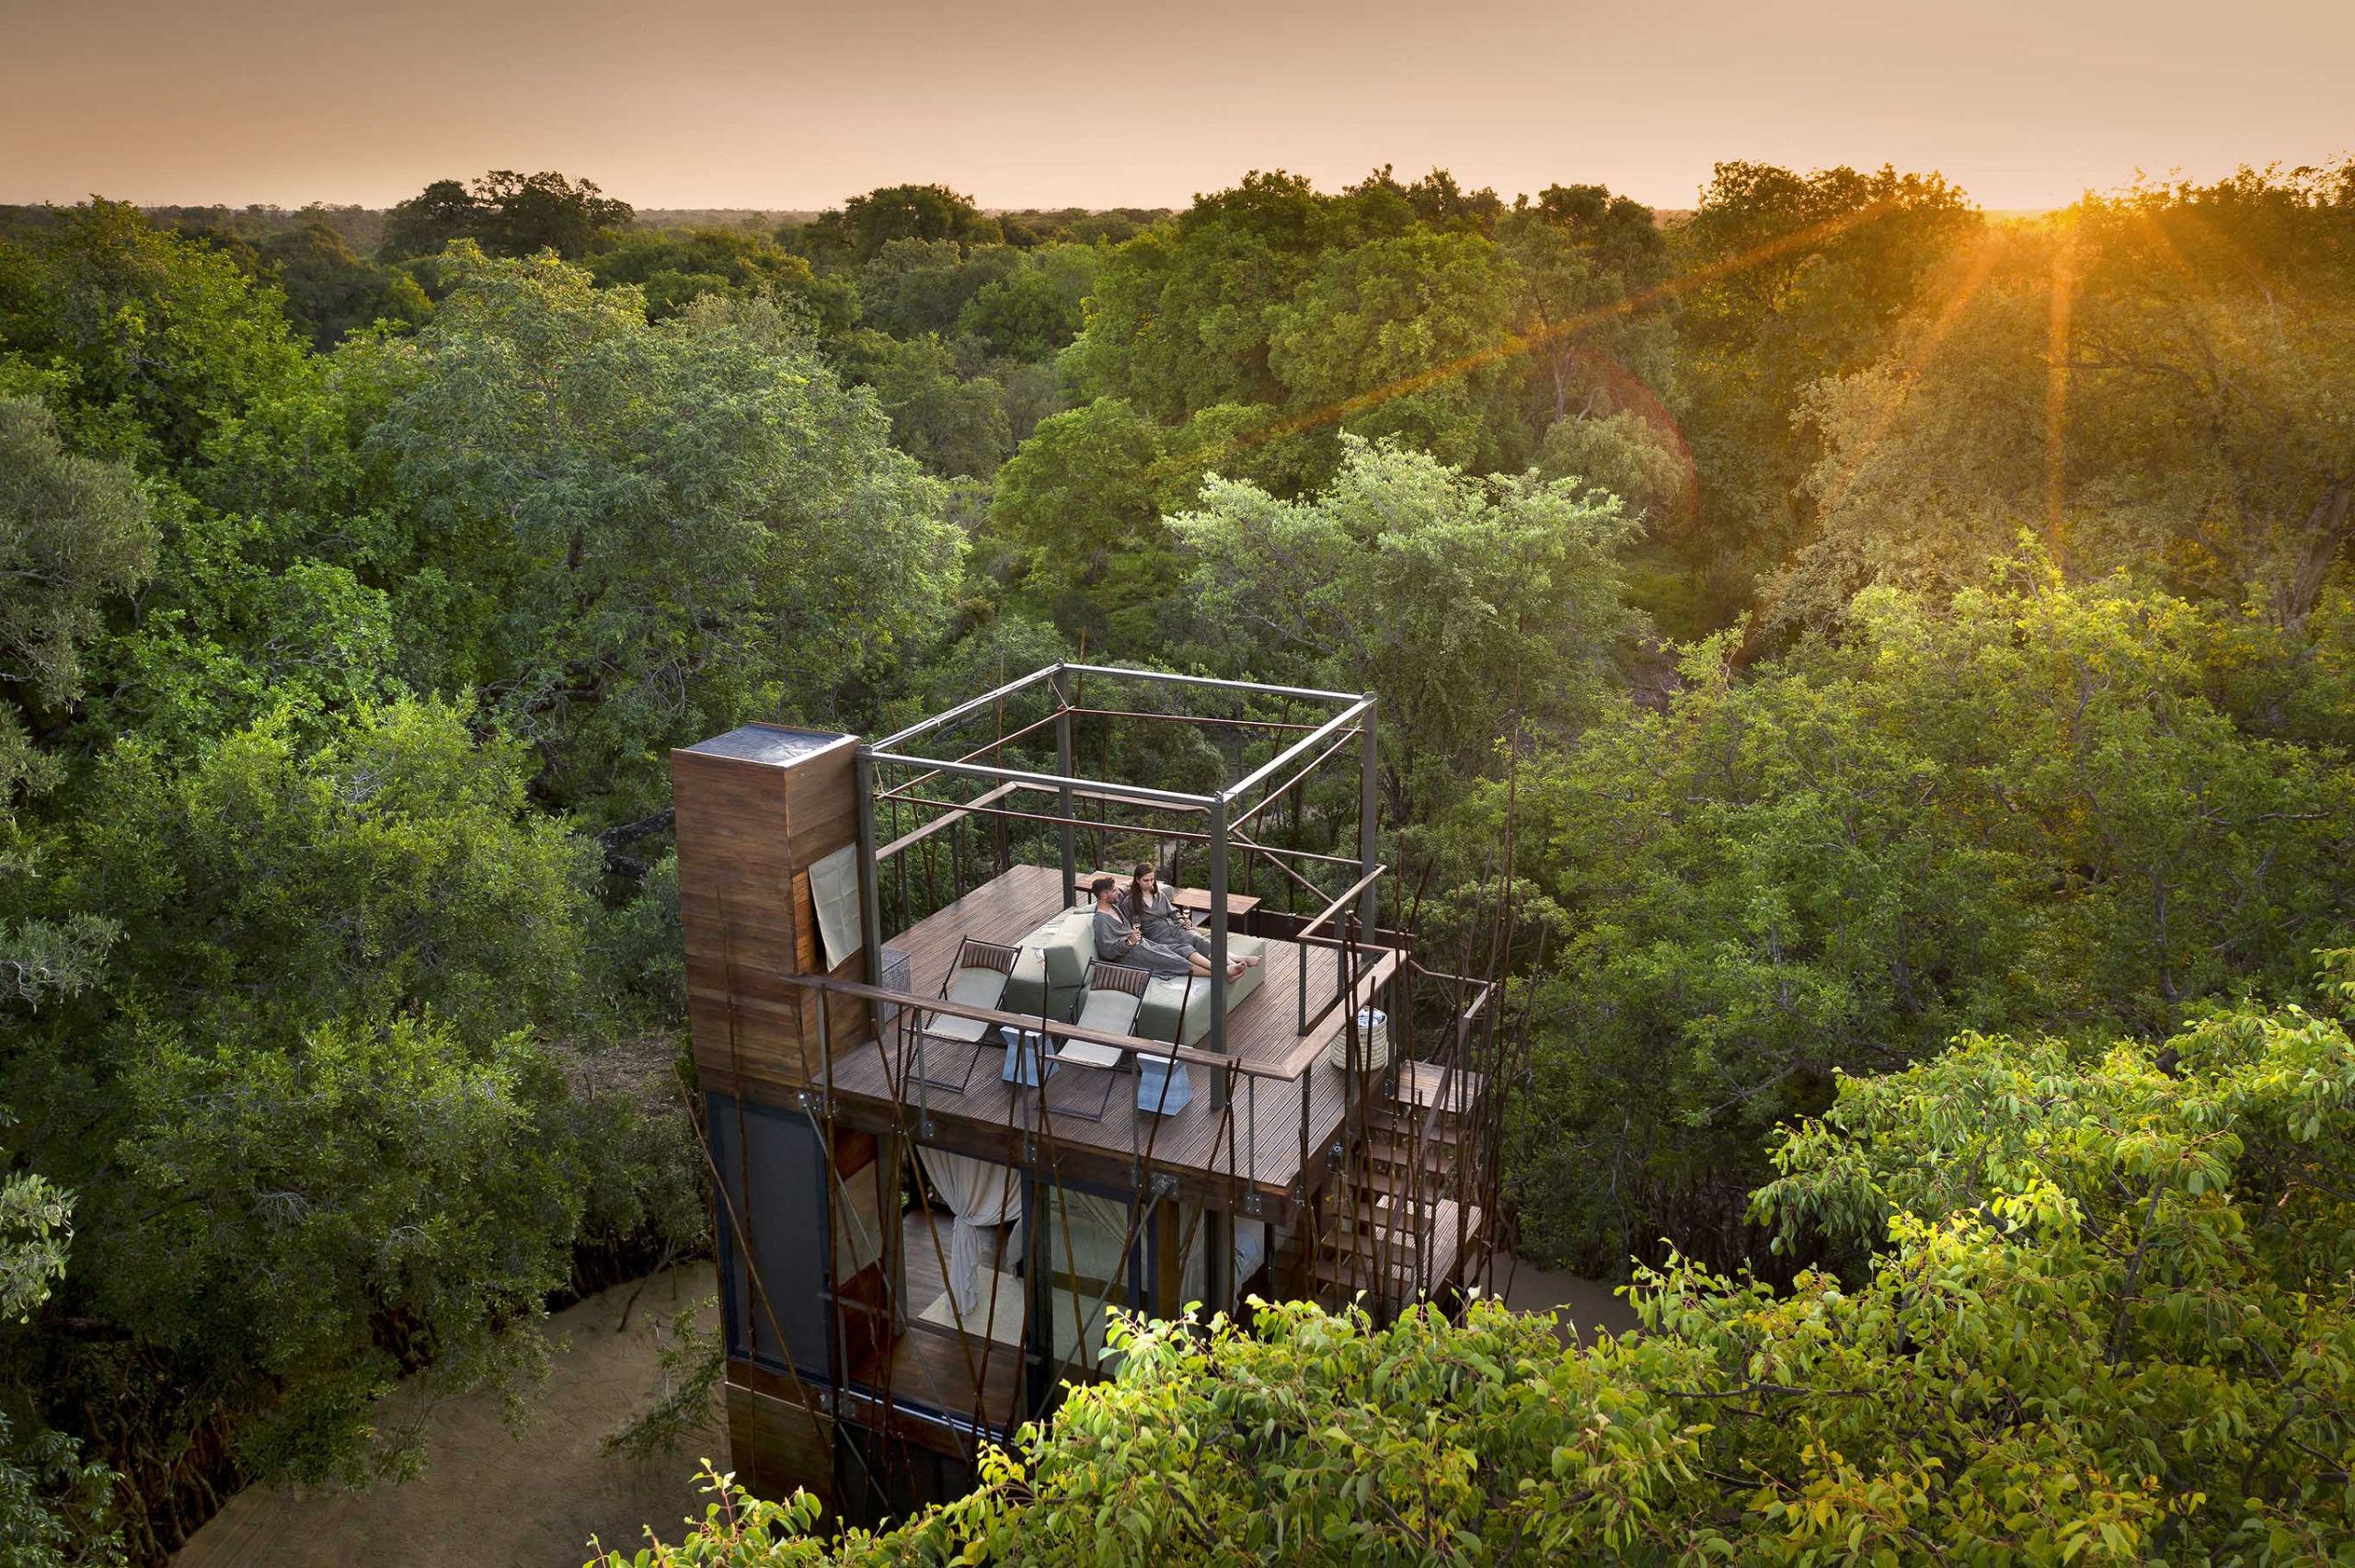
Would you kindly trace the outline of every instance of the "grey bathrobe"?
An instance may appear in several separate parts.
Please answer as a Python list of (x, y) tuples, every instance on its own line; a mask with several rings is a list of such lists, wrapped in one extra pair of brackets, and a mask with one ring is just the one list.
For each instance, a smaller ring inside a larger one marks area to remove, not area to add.
[(1209, 956), (1212, 947), (1209, 933), (1187, 925), (1175, 910), (1169, 888), (1157, 881), (1152, 899), (1141, 910), (1137, 909), (1132, 888), (1120, 894), (1121, 904), (1146, 941), (1181, 955), (1189, 949)]
[(1092, 931), (1097, 956), (1105, 962), (1132, 966), (1156, 975), (1182, 977), (1195, 972), (1183, 954), (1155, 943), (1131, 938), (1131, 922), (1125, 914), (1097, 910), (1092, 917)]

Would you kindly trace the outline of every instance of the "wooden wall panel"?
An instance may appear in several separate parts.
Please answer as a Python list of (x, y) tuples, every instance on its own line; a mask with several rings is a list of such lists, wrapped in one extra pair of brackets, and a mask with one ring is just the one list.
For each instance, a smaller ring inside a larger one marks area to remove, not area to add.
[[(776, 1104), (821, 1077), (818, 995), (786, 978), (822, 968), (806, 876), (810, 863), (856, 840), (856, 741), (751, 725), (703, 745), (672, 752), (672, 773), (690, 1020), (698, 1070), (706, 1086)], [(824, 1013), (835, 1050), (849, 1048), (869, 1033), (865, 1003), (831, 998)], [(854, 952), (835, 972), (843, 978), (864, 979), (863, 956)]]
[(742, 1364), (730, 1362), (725, 1390), (731, 1466), (740, 1481), (763, 1498), (784, 1499), (797, 1487), (809, 1490), (831, 1508), (835, 1505), (833, 1417), (812, 1411), (796, 1400), (759, 1391), (738, 1379), (753, 1369)]

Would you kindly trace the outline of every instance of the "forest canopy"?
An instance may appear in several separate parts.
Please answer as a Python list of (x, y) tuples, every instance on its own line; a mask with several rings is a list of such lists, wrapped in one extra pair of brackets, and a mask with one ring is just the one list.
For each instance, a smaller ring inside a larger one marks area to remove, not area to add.
[[(819, 213), (654, 217), (558, 172), (439, 179), (386, 212), (76, 205), (0, 213), (0, 1536), (29, 1563), (164, 1562), (237, 1485), (400, 1476), (421, 1456), (377, 1416), (394, 1386), (529, 1392), (548, 1305), (708, 1246), (701, 1148), (688, 1112), (668, 751), (751, 718), (869, 731), (1000, 670), (1072, 656), (1382, 693), (1383, 859), (1419, 889), (1435, 951), (1509, 896), (1513, 936), (1493, 957), (1529, 1063), (1507, 1091), (1503, 1235), (1524, 1257), (1637, 1283), (1644, 1333), (1579, 1354), (1492, 1306), (1385, 1325), (1292, 1304), (1205, 1332), (1138, 1325), (1118, 1380), (1076, 1392), (960, 1502), (879, 1537), (821, 1538), (807, 1500), (773, 1499), (677, 1548), (679, 1561), (1180, 1558), (1647, 1555), (2325, 1559), (2347, 1539), (2348, 950), (2355, 935), (2355, 164), (2135, 186), (2032, 218), (1990, 214), (1936, 173), (1726, 163), (1679, 215), (1583, 182), (1512, 196), (1380, 167), (1342, 190), (1259, 170), (1176, 212), (994, 212), (939, 183), (870, 190)], [(1315, 848), (1348, 804), (1313, 796), (1281, 832)]]

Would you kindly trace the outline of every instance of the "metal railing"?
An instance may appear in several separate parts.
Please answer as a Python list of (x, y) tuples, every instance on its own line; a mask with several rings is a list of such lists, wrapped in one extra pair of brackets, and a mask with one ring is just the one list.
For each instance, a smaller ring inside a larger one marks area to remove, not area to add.
[[(1316, 933), (1364, 893), (1374, 887), (1389, 869), (1386, 865), (1377, 865), (1333, 899), (1292, 938), (1304, 949), (1297, 968), (1298, 994), (1297, 1034), (1304, 1036), (1326, 1019), (1345, 996), (1353, 999), (1360, 977), (1355, 971), (1360, 944), (1352, 936), (1318, 938)], [(1323, 1000), (1313, 1017), (1309, 1011), (1309, 951), (1317, 946), (1328, 947), (1334, 954), (1334, 994)]]

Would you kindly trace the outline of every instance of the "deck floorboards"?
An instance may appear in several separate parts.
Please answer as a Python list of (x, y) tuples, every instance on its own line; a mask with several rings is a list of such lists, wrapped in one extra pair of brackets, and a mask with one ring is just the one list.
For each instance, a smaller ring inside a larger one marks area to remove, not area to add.
[[(1345, 1025), (1345, 1008), (1336, 1006), (1304, 1036), (1298, 1028), (1299, 975), (1305, 963), (1313, 996), (1332, 994), (1338, 958), (1331, 949), (1270, 940), (1260, 986), (1228, 1013), (1228, 1053), (1245, 1064), (1299, 1068), (1296, 1078), (1234, 1077), (1234, 1115), (1214, 1107), (1213, 1067), (1191, 1065), (1192, 1104), (1172, 1116), (1155, 1116), (1134, 1110), (1134, 1072), (1068, 1067), (1051, 1077), (1044, 1095), (1001, 1081), (1004, 1048), (926, 1045), (925, 1077), (964, 1082), (963, 1092), (920, 1081), (900, 1048), (873, 1039), (836, 1055), (830, 1085), (839, 1103), (887, 1116), (880, 1127), (984, 1158), (1022, 1163), (1026, 1139), (1041, 1162), (1064, 1150), (1080, 1165), (1165, 1172), (1212, 1185), (1245, 1184), (1279, 1196), (1302, 1177), (1302, 1099), (1307, 1102), (1307, 1146), (1313, 1162), (1341, 1125), (1348, 1090), (1343, 1071), (1323, 1059), (1323, 1050)], [(925, 1000), (938, 995), (963, 936), (1013, 945), (1053, 915), (1062, 903), (1060, 872), (1023, 864), (889, 940), (907, 956), (911, 993)], [(1076, 1112), (1107, 1104), (1099, 1120)]]

